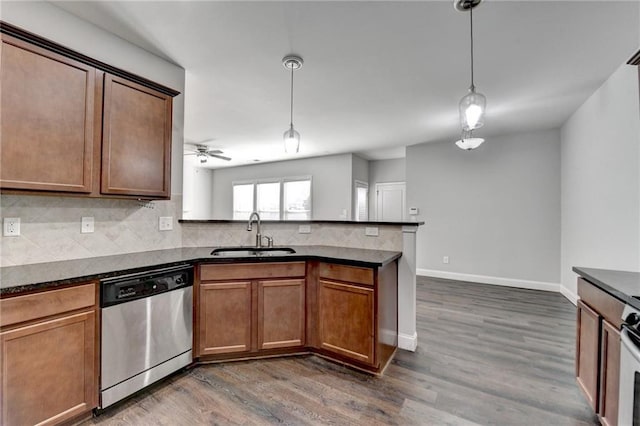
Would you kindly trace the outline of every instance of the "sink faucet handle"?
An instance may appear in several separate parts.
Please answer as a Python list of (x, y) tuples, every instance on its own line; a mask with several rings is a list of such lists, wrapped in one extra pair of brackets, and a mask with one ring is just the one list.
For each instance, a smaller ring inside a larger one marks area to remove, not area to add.
[(269, 248), (273, 247), (273, 237), (269, 236), (263, 236), (263, 238), (267, 240), (267, 247)]

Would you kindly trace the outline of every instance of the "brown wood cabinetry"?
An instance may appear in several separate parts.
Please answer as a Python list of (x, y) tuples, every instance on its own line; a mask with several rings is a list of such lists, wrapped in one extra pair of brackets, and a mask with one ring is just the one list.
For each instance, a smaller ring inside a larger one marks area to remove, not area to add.
[(169, 197), (171, 152), (172, 110), (172, 97), (121, 78), (106, 74), (104, 80), (104, 94), (101, 193), (106, 194), (131, 195), (162, 198)]
[(89, 66), (6, 35), (1, 35), (0, 77), (2, 121), (0, 138), (2, 153), (0, 157), (0, 184), (1, 188), (88, 193), (92, 190), (93, 153), (94, 147), (93, 118), (95, 86), (95, 69)]
[(371, 268), (312, 261), (304, 262), (285, 262), (202, 264), (197, 269), (196, 290), (196, 324), (194, 338), (197, 358), (201, 361), (211, 361), (312, 352), (370, 372), (379, 373), (385, 368), (396, 350), (398, 336), (397, 261), (378, 268)]
[(618, 414), (618, 399), (620, 356), (620, 333), (621, 317), (624, 303), (604, 292), (580, 277), (578, 281), (578, 293), (579, 297), (577, 313), (576, 370), (577, 382), (603, 425), (616, 425)]
[(258, 281), (258, 346), (259, 350), (303, 346), (305, 333), (305, 279), (300, 279)]
[(0, 375), (2, 424), (10, 425), (43, 424), (58, 424), (88, 413), (98, 405), (98, 341), (97, 330), (96, 285), (91, 283), (81, 286), (4, 299), (0, 300), (0, 310), (9, 314), (2, 322), (0, 341), (2, 353)]
[(0, 128), (0, 189), (16, 193), (45, 194), (62, 193), (75, 196), (161, 199), (170, 198), (171, 139), (172, 135), (172, 97), (179, 93), (103, 63), (0, 21), (1, 38), (0, 61), (0, 104), (3, 116)]
[(322, 348), (370, 365), (374, 365), (374, 289), (320, 279), (318, 300), (319, 308), (319, 325), (320, 347)]
[(201, 284), (200, 289), (199, 330), (200, 343), (198, 351), (199, 355), (208, 355), (249, 351), (251, 347), (252, 313), (252, 282), (245, 281), (243, 282), (225, 282)]
[(392, 357), (397, 347), (397, 263), (393, 262), (380, 268), (369, 268), (323, 263), (318, 264), (317, 311), (317, 338), (313, 340), (321, 354), (335, 354), (340, 359), (359, 367), (378, 372), (382, 371)]
[(265, 350), (300, 347), (305, 345), (305, 262), (277, 262), (265, 264), (239, 264), (201, 265), (199, 269), (199, 279), (196, 283), (198, 297), (196, 309), (198, 321), (195, 338), (198, 357), (214, 355), (257, 352)]

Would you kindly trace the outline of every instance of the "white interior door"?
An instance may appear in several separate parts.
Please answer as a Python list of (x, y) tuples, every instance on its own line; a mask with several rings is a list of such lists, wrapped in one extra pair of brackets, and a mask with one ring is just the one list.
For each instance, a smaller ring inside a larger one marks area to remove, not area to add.
[(405, 203), (405, 198), (406, 186), (405, 182), (396, 182), (392, 183), (376, 183), (376, 220), (381, 221), (404, 221)]

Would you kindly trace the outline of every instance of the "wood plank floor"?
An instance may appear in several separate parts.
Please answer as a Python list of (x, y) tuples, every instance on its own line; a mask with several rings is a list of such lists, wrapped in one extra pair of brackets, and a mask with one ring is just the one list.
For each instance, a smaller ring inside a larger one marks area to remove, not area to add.
[(419, 277), (417, 306), (419, 346), (415, 353), (400, 350), (382, 378), (375, 378), (314, 356), (308, 356), (207, 365), (173, 376), (82, 424), (119, 425), (222, 425), (230, 424), (257, 425), (265, 424), (406, 425), (598, 425), (597, 421), (578, 389), (574, 377), (575, 307), (560, 294)]

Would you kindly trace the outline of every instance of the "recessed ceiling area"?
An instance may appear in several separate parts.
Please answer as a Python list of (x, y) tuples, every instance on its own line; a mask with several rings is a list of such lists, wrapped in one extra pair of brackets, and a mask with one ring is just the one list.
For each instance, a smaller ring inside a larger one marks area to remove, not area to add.
[[(196, 143), (215, 139), (206, 145), (231, 157), (231, 161), (208, 161), (206, 167), (222, 167), (266, 161), (353, 152), (370, 159), (401, 157), (405, 146), (426, 142), (459, 139), (458, 102), (469, 86), (469, 14), (455, 11), (452, 1), (444, 1), (218, 2), (183, 1), (173, 2), (54, 2), (58, 6), (186, 69), (184, 141)], [(490, 140), (491, 136), (560, 126), (595, 89), (640, 46), (640, 3), (628, 1), (485, 1), (474, 12), (475, 84), (487, 97), (486, 125), (474, 134)], [(304, 57), (304, 67), (295, 74), (294, 124), (301, 135), (299, 154), (284, 154), (282, 135), (289, 125), (289, 73), (282, 67), (282, 58), (289, 53)]]

